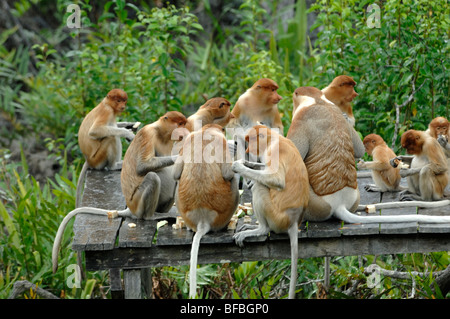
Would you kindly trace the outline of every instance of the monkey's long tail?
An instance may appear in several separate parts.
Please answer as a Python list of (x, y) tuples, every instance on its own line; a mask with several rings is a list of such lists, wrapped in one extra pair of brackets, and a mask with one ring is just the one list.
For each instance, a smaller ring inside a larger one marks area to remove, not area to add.
[(110, 211), (102, 209), (95, 208), (89, 207), (80, 207), (72, 211), (65, 216), (58, 229), (54, 242), (52, 252), (52, 265), (53, 273), (57, 272), (58, 266), (58, 255), (61, 242), (65, 229), (69, 221), (75, 216), (80, 213), (97, 215), (106, 216), (109, 218), (125, 217), (129, 217), (133, 218), (134, 216), (128, 208), (124, 210), (118, 211)]
[(434, 208), (446, 206), (450, 205), (450, 200), (442, 200), (438, 201), (413, 201), (393, 202), (379, 203), (371, 205), (359, 205), (357, 210), (364, 210), (368, 206), (374, 206), (376, 210), (377, 209), (390, 208), (416, 207), (429, 208)]
[(194, 299), (196, 296), (197, 281), (196, 274), (197, 270), (198, 254), (200, 242), (201, 238), (210, 231), (210, 226), (208, 222), (201, 221), (197, 224), (197, 230), (193, 238), (192, 246), (191, 248), (190, 265), (189, 280), (190, 284), (189, 293), (189, 298)]
[(82, 167), (82, 169), (79, 176), (76, 189), (76, 201), (75, 206), (77, 209), (80, 205), (81, 195), (81, 188), (84, 182), (88, 165), (87, 161), (85, 161)]
[(293, 223), (293, 225), (288, 229), (288, 233), (290, 238), (291, 254), (291, 274), (289, 290), (289, 299), (295, 299), (295, 291), (297, 279), (298, 256), (298, 228), (297, 223)]
[(334, 215), (335, 217), (340, 219), (345, 222), (350, 223), (385, 223), (408, 222), (438, 223), (450, 223), (450, 216), (433, 216), (416, 214), (389, 216), (359, 216), (350, 212), (342, 205), (335, 210)]

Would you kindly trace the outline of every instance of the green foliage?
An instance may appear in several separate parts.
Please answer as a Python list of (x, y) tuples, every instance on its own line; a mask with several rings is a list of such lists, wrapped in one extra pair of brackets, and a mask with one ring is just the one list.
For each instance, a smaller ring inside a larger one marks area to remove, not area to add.
[[(107, 281), (105, 272), (91, 273), (80, 289), (67, 289), (65, 269), (51, 274), (50, 258), (54, 235), (62, 217), (74, 207), (75, 184), (81, 156), (77, 146), (77, 131), (84, 115), (102, 100), (110, 88), (121, 87), (129, 94), (129, 105), (123, 119), (150, 123), (168, 110), (180, 110), (186, 113), (204, 102), (202, 95), (226, 97), (233, 105), (243, 92), (262, 76), (272, 78), (280, 85), (279, 93), (283, 98), (279, 106), (286, 132), (290, 125), (293, 89), (305, 85), (323, 88), (337, 75), (347, 74), (356, 78), (358, 95), (353, 104), (357, 129), (363, 136), (376, 131), (390, 144), (394, 134), (395, 104), (402, 105), (414, 88), (422, 87), (401, 111), (399, 136), (408, 128), (425, 129), (430, 119), (439, 115), (449, 117), (449, 5), (447, 1), (389, 0), (380, 3), (381, 28), (370, 28), (367, 23), (372, 14), (366, 8), (374, 1), (338, 0), (318, 0), (307, 12), (304, 0), (298, 0), (286, 7), (282, 1), (245, 0), (238, 9), (228, 2), (220, 14), (213, 12), (207, 0), (201, 2), (213, 23), (213, 32), (207, 34), (187, 7), (166, 6), (161, 8), (139, 7), (123, 0), (103, 1), (102, 7), (88, 0), (77, 2), (82, 8), (82, 28), (69, 30), (63, 25), (69, 14), (64, 10), (73, 1), (58, 0), (56, 15), (63, 23), (44, 43), (7, 50), (4, 44), (17, 28), (4, 30), (0, 35), (0, 116), (12, 124), (15, 134), (38, 133), (43, 142), (62, 166), (62, 171), (43, 185), (29, 175), (26, 161), (16, 164), (10, 162), (7, 150), (0, 150), (0, 229), (4, 230), (0, 235), (0, 299), (8, 296), (15, 280), (26, 279), (67, 298), (106, 297), (99, 287)], [(408, 298), (413, 290), (425, 298), (445, 298), (434, 286), (432, 276), (414, 278), (415, 286), (408, 280), (383, 278), (379, 287), (372, 288), (363, 269), (375, 261), (382, 268), (409, 272), (429, 270), (435, 272), (450, 265), (449, 252), (436, 253), (387, 256), (340, 257), (332, 258), (331, 288), (327, 298), (348, 298), (347, 291), (352, 288), (354, 298)], [(287, 296), (290, 260), (205, 265), (198, 268), (201, 298), (283, 298)], [(319, 282), (323, 277), (323, 258), (313, 258), (299, 261), (297, 298), (319, 298), (323, 292)], [(161, 298), (188, 297), (187, 266), (158, 268), (153, 271), (159, 285)], [(60, 257), (60, 265), (75, 264), (75, 257), (70, 248), (71, 233), (69, 226), (64, 236)], [(318, 30), (318, 38), (313, 42), (308, 38), (307, 14), (312, 12), (318, 15), (310, 31)], [(33, 7), (30, 1), (15, 2), (15, 14), (21, 16)], [(227, 16), (237, 19), (228, 26), (223, 25), (221, 19)], [(0, 127), (0, 134), (11, 138), (11, 133)], [(65, 41), (65, 49), (53, 44)], [(34, 4), (45, 5), (38, 0)]]
[(345, 5), (340, 1), (320, 0), (309, 9), (318, 12), (318, 17), (312, 29), (321, 27), (316, 43), (319, 50), (314, 63), (314, 74), (310, 80), (311, 85), (325, 87), (336, 75), (347, 74), (353, 76), (358, 84), (356, 88), (360, 95), (356, 100), (353, 107), (356, 119), (356, 128), (365, 135), (375, 132), (382, 136), (390, 146), (393, 135), (395, 119), (395, 104), (401, 105), (412, 92), (413, 83), (417, 89), (425, 81), (423, 88), (415, 94), (414, 100), (401, 111), (399, 136), (409, 128), (424, 130), (432, 118), (439, 115), (448, 117), (448, 106), (449, 82), (448, 71), (450, 67), (448, 37), (448, 32), (450, 25), (449, 14), (449, 5), (447, 1), (415, 1), (399, 2), (394, 0), (381, 3), (381, 28), (370, 28), (366, 23), (372, 13), (365, 10), (372, 1), (346, 1)]
[[(29, 174), (27, 164), (22, 153), (22, 162), (19, 164), (9, 163), (7, 152), (2, 152), (0, 159), (0, 199), (0, 229), (6, 229), (0, 233), (0, 299), (8, 297), (14, 282), (18, 278), (28, 280), (33, 283), (39, 283), (40, 288), (49, 289), (58, 295), (59, 291), (65, 290), (65, 276), (62, 268), (56, 274), (52, 274), (51, 255), (54, 237), (61, 221), (67, 212), (74, 208), (75, 184), (75, 176), (73, 168), (63, 167), (60, 174), (55, 175), (54, 180), (49, 180), (45, 185), (41, 185)], [(64, 235), (59, 260), (62, 265), (76, 264), (75, 255), (70, 249), (71, 237), (70, 226)], [(74, 291), (74, 298), (80, 292)], [(69, 174), (73, 176), (71, 180), (67, 178)], [(71, 296), (68, 292), (67, 297)]]

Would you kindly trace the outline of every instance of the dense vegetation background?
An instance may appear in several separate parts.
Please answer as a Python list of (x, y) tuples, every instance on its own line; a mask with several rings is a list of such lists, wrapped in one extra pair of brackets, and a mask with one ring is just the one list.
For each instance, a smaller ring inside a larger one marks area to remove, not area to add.
[[(397, 153), (402, 153), (398, 143), (402, 132), (411, 128), (424, 130), (435, 115), (449, 117), (449, 61), (450, 6), (447, 0), (427, 1), (284, 0), (274, 1), (241, 0), (153, 1), (83, 1), (11, 0), (1, 2), (0, 27), (0, 299), (9, 296), (14, 282), (25, 279), (63, 298), (109, 298), (107, 272), (90, 273), (80, 289), (68, 288), (66, 281), (70, 274), (62, 268), (52, 275), (50, 257), (54, 235), (63, 216), (74, 207), (75, 184), (83, 161), (77, 143), (77, 131), (83, 117), (114, 87), (123, 88), (129, 95), (128, 109), (121, 119), (149, 123), (168, 110), (179, 110), (188, 116), (203, 103), (205, 97), (223, 96), (234, 104), (238, 97), (260, 77), (272, 77), (280, 86), (279, 94), (284, 97), (279, 106), (285, 127), (289, 128), (292, 106), (291, 93), (299, 86), (326, 87), (336, 75), (347, 74), (356, 79), (358, 96), (353, 103), (357, 129), (363, 137), (370, 133), (379, 133)], [(433, 273), (445, 269), (450, 263), (448, 251), (439, 253), (380, 256), (341, 257), (332, 259), (331, 289), (325, 295), (322, 287), (323, 259), (301, 260), (299, 270), (300, 298), (367, 298), (444, 297), (433, 283)], [(288, 260), (202, 266), (199, 271), (203, 297), (270, 298), (286, 296), (288, 283), (283, 274), (289, 267)], [(167, 298), (187, 297), (187, 266), (155, 269), (153, 275), (156, 297)], [(406, 280), (386, 277), (374, 288), (363, 268), (374, 262), (384, 268), (403, 272), (428, 271), (426, 276), (412, 276)], [(75, 263), (75, 255), (70, 249), (71, 233), (67, 230), (60, 260), (67, 265)], [(81, 8), (81, 28), (68, 28), (72, 12), (66, 8), (75, 3)], [(414, 99), (404, 104), (414, 92)]]

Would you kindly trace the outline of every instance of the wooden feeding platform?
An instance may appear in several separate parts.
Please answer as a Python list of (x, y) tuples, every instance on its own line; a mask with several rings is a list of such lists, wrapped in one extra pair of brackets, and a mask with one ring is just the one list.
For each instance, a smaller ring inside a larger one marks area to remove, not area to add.
[[(139, 298), (151, 297), (151, 267), (189, 265), (191, 245), (194, 233), (186, 228), (175, 229), (171, 226), (176, 221), (177, 211), (174, 206), (168, 214), (156, 214), (156, 220), (147, 221), (125, 218), (110, 219), (106, 217), (84, 214), (77, 215), (73, 228), (74, 234), (72, 249), (80, 254), (84, 253), (86, 271), (110, 270), (112, 297)], [(406, 253), (423, 253), (450, 250), (450, 224), (400, 223), (376, 224), (345, 224), (339, 220), (334, 219), (324, 222), (303, 222), (299, 228), (299, 258), (363, 255), (374, 255)], [(233, 240), (234, 230), (226, 229), (222, 231), (207, 234), (202, 238), (198, 258), (198, 264), (234, 262), (277, 259), (290, 259), (290, 248), (288, 235), (271, 233), (267, 236), (262, 236), (246, 239), (243, 248), (238, 247)], [(87, 170), (82, 206), (96, 207), (111, 210), (121, 210), (125, 208), (125, 201), (121, 191), (120, 180), (120, 171), (101, 171)], [(361, 195), (361, 204), (398, 201), (398, 193), (367, 192), (363, 185), (374, 184), (369, 174), (363, 172), (358, 178), (358, 185)], [(388, 215), (413, 214), (450, 215), (450, 206), (432, 209), (410, 208), (378, 210), (375, 214)], [(157, 229), (157, 223), (162, 220), (168, 220), (167, 224)], [(237, 226), (244, 222), (240, 217)], [(128, 223), (134, 223), (136, 227), (130, 227)], [(123, 286), (120, 278), (123, 270)], [(402, 180), (403, 186), (407, 182)], [(360, 215), (367, 215), (364, 211)], [(251, 222), (255, 222), (254, 216)]]

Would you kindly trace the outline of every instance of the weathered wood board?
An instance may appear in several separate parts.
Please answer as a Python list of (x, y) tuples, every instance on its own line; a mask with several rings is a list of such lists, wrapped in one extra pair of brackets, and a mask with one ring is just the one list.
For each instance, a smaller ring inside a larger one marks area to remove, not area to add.
[[(83, 215), (77, 216), (74, 226), (75, 235), (72, 249), (86, 252), (86, 266), (91, 269), (119, 268), (134, 269), (153, 266), (187, 264), (194, 232), (185, 228), (179, 229), (172, 228), (177, 212), (175, 207), (166, 215), (155, 214), (155, 220), (147, 221), (120, 218), (111, 220), (101, 216)], [(393, 223), (389, 224), (346, 224), (335, 218), (324, 222), (303, 222), (299, 227), (299, 254), (301, 258), (329, 256), (437, 251), (450, 249), (450, 224)], [(202, 238), (199, 253), (199, 263), (272, 259), (288, 259), (290, 254), (288, 235), (271, 233), (269, 235), (250, 238), (245, 241), (245, 248), (235, 246), (233, 237), (235, 230), (225, 230), (208, 233)], [(125, 209), (125, 203), (120, 186), (120, 171), (88, 171), (82, 205), (114, 210)], [(363, 186), (374, 183), (369, 173), (358, 177), (358, 185), (361, 196), (360, 204), (397, 201), (400, 193), (391, 193), (367, 192)], [(450, 206), (434, 209), (411, 208), (378, 210), (376, 214), (386, 215), (411, 214), (450, 215)], [(163, 219), (168, 220), (167, 224), (157, 229), (157, 221)], [(244, 223), (243, 218), (239, 218), (237, 229)], [(256, 223), (254, 214), (250, 224)], [(137, 227), (129, 227), (129, 223), (134, 223)], [(361, 216), (368, 215), (364, 212), (360, 212)], [(406, 180), (402, 180), (402, 184), (406, 186)]]

